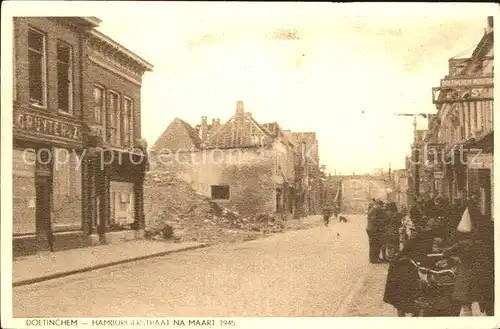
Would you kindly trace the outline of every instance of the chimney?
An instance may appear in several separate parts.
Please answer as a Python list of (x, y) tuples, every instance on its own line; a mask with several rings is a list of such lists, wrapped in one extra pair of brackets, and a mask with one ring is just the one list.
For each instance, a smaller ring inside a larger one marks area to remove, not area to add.
[(199, 132), (199, 136), (202, 141), (206, 141), (208, 130), (207, 122), (207, 118), (206, 116), (202, 116), (202, 120)]
[(487, 21), (487, 26), (488, 30), (493, 30), (494, 27), (493, 22), (494, 21), (493, 16), (488, 16)]
[(219, 128), (220, 124), (220, 120), (219, 118), (216, 118), (212, 119), (212, 127), (211, 129), (215, 131), (215, 130)]
[(236, 106), (236, 113), (239, 114), (243, 114), (244, 112), (244, 106), (243, 101), (239, 100), (238, 99)]

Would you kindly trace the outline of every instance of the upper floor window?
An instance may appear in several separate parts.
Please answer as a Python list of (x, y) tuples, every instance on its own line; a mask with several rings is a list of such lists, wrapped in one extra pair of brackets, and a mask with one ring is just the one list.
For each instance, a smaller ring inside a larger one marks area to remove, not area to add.
[(64, 112), (70, 113), (72, 109), (72, 87), (73, 83), (72, 78), (72, 50), (70, 46), (62, 42), (57, 42), (57, 79), (58, 101), (58, 109)]
[(133, 126), (132, 122), (133, 114), (133, 103), (131, 99), (124, 97), (123, 102), (123, 108), (121, 112), (122, 117), (121, 118), (121, 124), (122, 132), (121, 130), (122, 145), (127, 146), (131, 146), (133, 139)]
[(93, 91), (93, 97), (94, 101), (93, 106), (93, 119), (95, 123), (102, 124), (103, 122), (103, 117), (105, 110), (105, 97), (104, 88), (103, 88), (99, 86), (94, 86)]
[(46, 40), (45, 35), (41, 32), (32, 28), (29, 28), (28, 33), (28, 54), (29, 76), (29, 89), (30, 103), (42, 107), (46, 106)]
[(106, 116), (106, 139), (110, 144), (115, 145), (119, 145), (118, 130), (119, 110), (119, 95), (113, 91), (109, 91), (108, 98), (108, 106)]

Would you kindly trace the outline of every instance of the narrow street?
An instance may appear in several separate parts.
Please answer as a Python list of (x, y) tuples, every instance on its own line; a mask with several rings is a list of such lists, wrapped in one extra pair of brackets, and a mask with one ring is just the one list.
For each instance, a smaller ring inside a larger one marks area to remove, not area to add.
[[(321, 226), (306, 230), (289, 232), (264, 239), (235, 244), (222, 245), (136, 262), (13, 289), (13, 311), (15, 317), (71, 317), (88, 316), (97, 317), (126, 316), (130, 317), (167, 316), (337, 316), (356, 315), (354, 292), (361, 290), (366, 274), (378, 267), (387, 266), (369, 264), (367, 260), (367, 245), (365, 229), (365, 215), (350, 215), (348, 223), (332, 223), (328, 228)], [(383, 307), (380, 296), (371, 296), (375, 304)], [(368, 310), (375, 317), (380, 310)]]

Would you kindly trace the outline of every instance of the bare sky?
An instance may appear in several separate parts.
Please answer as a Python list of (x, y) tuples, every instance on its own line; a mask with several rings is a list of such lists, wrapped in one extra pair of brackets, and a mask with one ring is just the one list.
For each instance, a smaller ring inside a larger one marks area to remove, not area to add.
[[(447, 59), (472, 48), (482, 37), (488, 12), (480, 4), (456, 5), (431, 4), (418, 7), (395, 5), (356, 6), (322, 3), (113, 3), (101, 4), (90, 2), (87, 12), (103, 20), (100, 30), (154, 64), (154, 72), (145, 75), (143, 87), (142, 114), (143, 134), (150, 146), (176, 116), (194, 124), (199, 123), (202, 115), (220, 118), (223, 122), (233, 114), (237, 99), (244, 100), (246, 109), (260, 122), (278, 121), (283, 128), (295, 131), (316, 131), (319, 141), (321, 163), (326, 164), (328, 172), (363, 173), (379, 166), (401, 168), (412, 137), (412, 118), (394, 117), (393, 112), (435, 112), (431, 99), (431, 90), (447, 72)], [(424, 128), (427, 122), (423, 121), (418, 124)]]

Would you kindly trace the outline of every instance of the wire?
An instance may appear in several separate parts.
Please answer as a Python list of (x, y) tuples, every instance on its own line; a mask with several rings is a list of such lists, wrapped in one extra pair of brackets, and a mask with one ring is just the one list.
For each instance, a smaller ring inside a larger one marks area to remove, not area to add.
[(452, 57), (451, 58), (451, 59), (455, 59), (455, 58), (464, 54), (468, 52), (472, 49), (479, 45), (479, 43), (478, 43), (474, 45), (469, 48), (468, 48), (464, 50), (458, 54)]

